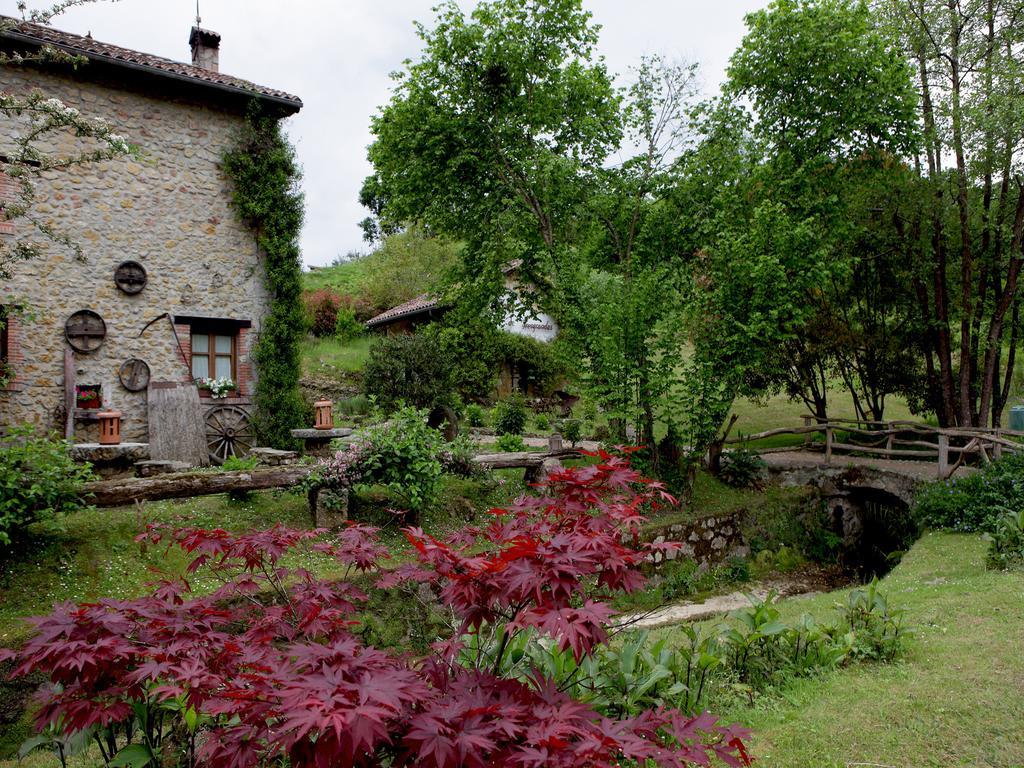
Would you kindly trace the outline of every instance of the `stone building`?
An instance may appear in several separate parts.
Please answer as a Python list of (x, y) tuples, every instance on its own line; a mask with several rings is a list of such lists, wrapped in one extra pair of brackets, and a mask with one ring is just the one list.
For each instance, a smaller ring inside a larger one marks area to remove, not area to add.
[[(0, 286), (0, 307), (19, 301), (29, 311), (9, 318), (0, 340), (0, 356), (14, 371), (14, 377), (0, 393), (0, 427), (26, 422), (67, 434), (78, 442), (92, 442), (97, 436), (96, 415), (101, 407), (122, 411), (124, 440), (148, 442), (149, 402), (153, 387), (173, 387), (204, 378), (229, 378), (236, 385), (228, 397), (214, 399), (202, 389), (204, 407), (246, 415), (257, 374), (248, 357), (268, 306), (262, 259), (253, 233), (238, 219), (231, 206), (231, 186), (220, 165), (253, 102), (282, 119), (302, 108), (299, 98), (218, 72), (219, 34), (195, 27), (191, 33), (192, 64), (180, 63), (33, 24), (19, 23), (0, 31), (0, 48), (7, 52), (33, 52), (45, 45), (88, 59), (88, 64), (76, 68), (55, 64), (0, 67), (0, 92), (23, 95), (37, 89), (90, 117), (104, 119), (142, 152), (138, 159), (117, 159), (45, 174), (39, 182), (33, 214), (82, 246), (81, 259), (69, 249), (43, 240), (26, 221), (3, 222), (0, 238), (32, 237), (43, 244), (43, 256), (16, 265), (13, 279)], [(0, 168), (17, 132), (26, 129), (23, 121), (0, 119)], [(53, 152), (73, 151), (76, 139), (69, 135), (56, 140)], [(0, 174), (0, 201), (12, 194), (11, 181)]]

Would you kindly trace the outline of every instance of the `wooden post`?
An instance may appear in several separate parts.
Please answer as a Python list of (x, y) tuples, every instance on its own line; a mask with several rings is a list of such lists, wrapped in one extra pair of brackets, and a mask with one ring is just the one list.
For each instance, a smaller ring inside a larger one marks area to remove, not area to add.
[(947, 479), (949, 471), (949, 437), (945, 434), (938, 434), (938, 477), (941, 481)]
[[(803, 443), (805, 448), (809, 448), (813, 441), (813, 433), (809, 431), (804, 435)], [(804, 415), (802, 418), (804, 427), (808, 429), (812, 426), (812, 416)]]
[(70, 440), (74, 437), (76, 399), (74, 354), (70, 347), (65, 347), (64, 354), (64, 403), (66, 412), (64, 430), (65, 439)]
[(893, 424), (890, 420), (886, 425), (887, 430), (888, 434), (887, 433), (886, 450), (891, 452), (894, 448), (895, 432)]
[(831, 426), (826, 426), (825, 433), (826, 442), (825, 455), (825, 464), (831, 466), (832, 460), (833, 431)]
[[(997, 442), (993, 442), (992, 446), (993, 452), (993, 459), (997, 461), (1002, 458), (1002, 445)], [(997, 439), (1001, 438), (1002, 429), (997, 429), (995, 432), (995, 436)]]

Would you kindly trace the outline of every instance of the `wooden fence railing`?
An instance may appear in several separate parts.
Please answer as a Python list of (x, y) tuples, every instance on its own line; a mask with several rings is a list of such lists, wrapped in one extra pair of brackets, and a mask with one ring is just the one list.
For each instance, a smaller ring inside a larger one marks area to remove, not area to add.
[[(935, 461), (939, 479), (946, 479), (973, 457), (984, 464), (1000, 458), (1003, 452), (1024, 452), (1024, 432), (992, 428), (941, 428), (916, 422), (896, 420), (883, 422), (846, 419), (831, 419), (826, 422), (818, 422), (813, 417), (805, 416), (801, 427), (784, 427), (727, 439), (728, 444), (747, 443), (782, 435), (804, 435), (803, 450), (824, 450), (826, 465), (830, 464), (835, 453), (861, 454), (897, 460)], [(815, 435), (824, 435), (823, 445), (814, 441)], [(793, 446), (780, 450), (794, 450)]]

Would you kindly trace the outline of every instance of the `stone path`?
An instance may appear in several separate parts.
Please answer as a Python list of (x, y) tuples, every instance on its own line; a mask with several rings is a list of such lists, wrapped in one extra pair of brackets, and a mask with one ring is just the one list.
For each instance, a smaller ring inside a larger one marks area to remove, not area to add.
[(669, 605), (653, 611), (627, 616), (619, 620), (619, 626), (627, 625), (638, 628), (649, 629), (703, 620), (717, 616), (722, 616), (731, 611), (748, 607), (752, 604), (750, 596), (762, 601), (773, 591), (780, 597), (809, 597), (832, 587), (822, 584), (820, 580), (805, 574), (787, 574), (751, 584), (749, 589), (712, 597), (702, 602), (687, 602)]

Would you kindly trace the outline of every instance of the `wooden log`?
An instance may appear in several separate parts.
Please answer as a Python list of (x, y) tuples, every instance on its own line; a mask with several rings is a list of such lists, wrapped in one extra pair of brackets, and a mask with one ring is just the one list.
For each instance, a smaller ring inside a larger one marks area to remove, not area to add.
[(525, 468), (540, 467), (547, 459), (568, 457), (580, 454), (577, 449), (563, 448), (562, 450), (547, 452), (511, 452), (487, 454), (479, 454), (473, 457), (474, 462), (490, 469)]
[[(930, 450), (898, 450), (900, 449), (889, 450), (882, 448), (877, 448), (856, 444), (832, 442), (832, 451), (837, 452), (861, 453), (879, 456), (883, 458), (890, 457), (897, 458), (901, 457), (906, 458), (930, 458), (935, 456), (937, 452), (937, 448), (933, 445)], [(958, 449), (949, 448), (950, 452)]]
[(129, 505), (137, 501), (147, 501), (174, 498), (182, 498), (231, 492), (242, 492), (294, 486), (306, 477), (315, 467), (307, 465), (287, 465), (247, 471), (225, 472), (198, 472), (185, 474), (163, 475), (146, 478), (135, 478), (99, 481), (86, 484), (83, 489), (90, 503), (100, 507)]

